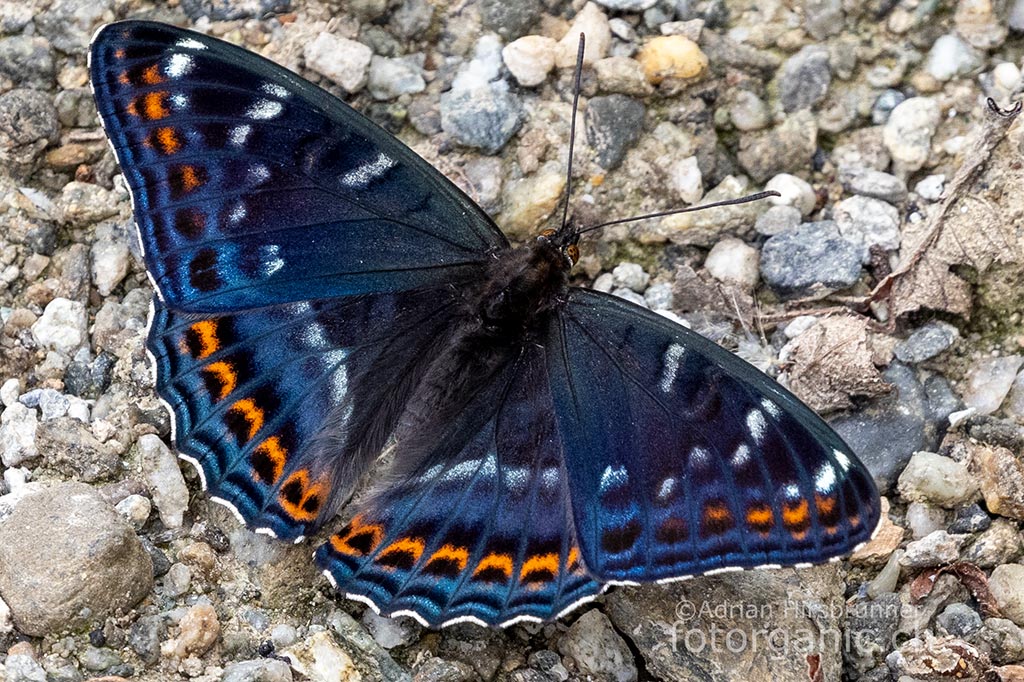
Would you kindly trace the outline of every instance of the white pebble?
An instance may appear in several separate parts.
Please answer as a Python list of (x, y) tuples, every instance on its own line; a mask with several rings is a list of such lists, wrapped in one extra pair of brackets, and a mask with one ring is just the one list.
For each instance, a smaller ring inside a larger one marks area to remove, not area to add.
[(1017, 65), (1011, 62), (1001, 62), (995, 66), (992, 72), (993, 81), (994, 85), (1006, 94), (1010, 94), (1016, 91), (1021, 84), (1021, 70)]
[(624, 287), (638, 293), (642, 293), (647, 287), (650, 281), (650, 277), (639, 264), (627, 262), (622, 262), (612, 270), (613, 284), (618, 287)]
[(669, 182), (679, 199), (688, 204), (694, 204), (701, 199), (704, 193), (702, 174), (696, 156), (691, 156), (674, 162), (669, 169)]
[(710, 275), (720, 281), (737, 285), (746, 289), (751, 289), (756, 285), (759, 275), (758, 263), (759, 257), (758, 251), (741, 240), (734, 238), (725, 238), (714, 245), (708, 254), (704, 265)]
[(371, 48), (359, 42), (323, 32), (303, 48), (307, 67), (329, 79), (340, 86), (348, 93), (356, 93), (367, 85), (369, 68), (373, 53)]
[(115, 508), (118, 512), (128, 520), (136, 530), (141, 529), (147, 521), (151, 512), (152, 505), (149, 499), (144, 496), (136, 494), (131, 494), (117, 504)]
[(614, 287), (615, 289), (615, 277), (610, 273), (605, 272), (598, 276), (595, 280), (592, 287), (594, 290), (606, 293), (610, 293)]
[(168, 529), (181, 528), (183, 521), (183, 515), (188, 505), (189, 494), (176, 459), (169, 449), (155, 434), (145, 434), (138, 439), (142, 468), (146, 482), (161, 520)]
[(803, 217), (809, 215), (816, 205), (816, 197), (812, 186), (804, 180), (796, 176), (786, 173), (781, 173), (769, 180), (765, 187), (765, 191), (772, 190), (779, 192), (782, 196), (770, 198), (770, 202), (775, 205), (783, 205), (792, 206), (800, 210)]
[(17, 402), (21, 391), (21, 384), (19, 378), (10, 378), (4, 382), (0, 388), (0, 401), (6, 408)]
[(922, 199), (932, 202), (938, 201), (941, 197), (944, 189), (945, 178), (944, 174), (928, 175), (916, 184), (914, 190)]
[(535, 86), (544, 82), (555, 64), (555, 55), (556, 41), (548, 37), (532, 35), (519, 38), (503, 48), (502, 55), (505, 65), (520, 85), (527, 87)]
[(962, 397), (966, 407), (975, 409), (977, 414), (988, 415), (998, 410), (1011, 388), (1017, 373), (1024, 362), (1024, 357), (1014, 355), (1010, 356), (980, 359), (969, 371), (967, 385)]
[(39, 455), (35, 443), (35, 438), (38, 422), (36, 411), (19, 403), (14, 403), (6, 408), (0, 416), (0, 461), (4, 466), (12, 467)]
[(87, 319), (85, 307), (82, 303), (59, 297), (52, 300), (45, 308), (43, 314), (30, 328), (36, 341), (41, 347), (65, 353), (73, 351), (87, 341)]

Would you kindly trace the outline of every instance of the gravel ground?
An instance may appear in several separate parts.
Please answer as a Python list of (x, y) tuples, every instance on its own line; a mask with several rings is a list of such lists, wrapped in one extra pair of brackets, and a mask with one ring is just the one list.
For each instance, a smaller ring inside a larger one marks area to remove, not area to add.
[[(1024, 227), (1024, 133), (1009, 109), (1020, 98), (1024, 0), (462, 0), (175, 0), (0, 0), (0, 679), (23, 682), (105, 679), (285, 682), (289, 680), (746, 680), (1024, 680)], [(468, 192), (516, 239), (549, 225), (564, 186), (575, 35), (588, 33), (572, 205), (598, 221), (776, 189), (782, 196), (770, 201), (607, 228), (583, 243), (577, 279), (679, 319), (774, 375), (829, 420), (870, 466), (889, 511), (875, 540), (844, 563), (810, 569), (733, 573), (660, 587), (619, 588), (557, 623), (492, 631), (465, 624), (436, 633), (335, 598), (309, 559), (309, 546), (286, 547), (249, 532), (200, 494), (196, 475), (169, 449), (169, 418), (155, 397), (143, 341), (149, 297), (124, 183), (97, 122), (84, 66), (89, 38), (100, 23), (131, 17), (169, 21), (240, 43), (314, 80), (393, 132)]]

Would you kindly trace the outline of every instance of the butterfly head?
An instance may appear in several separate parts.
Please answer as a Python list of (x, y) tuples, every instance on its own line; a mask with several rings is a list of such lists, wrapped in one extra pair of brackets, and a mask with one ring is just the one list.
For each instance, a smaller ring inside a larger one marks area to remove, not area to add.
[(558, 249), (568, 263), (569, 269), (579, 261), (580, 251), (578, 244), (579, 238), (578, 230), (575, 229), (573, 220), (570, 220), (565, 227), (557, 230), (551, 229), (545, 230), (538, 235), (537, 241), (548, 243)]

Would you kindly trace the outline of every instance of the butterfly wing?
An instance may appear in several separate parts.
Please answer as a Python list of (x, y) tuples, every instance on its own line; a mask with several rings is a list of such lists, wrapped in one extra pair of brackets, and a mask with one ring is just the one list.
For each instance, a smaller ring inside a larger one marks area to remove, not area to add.
[(555, 411), (564, 446), (577, 535), (586, 566), (599, 581), (642, 582), (671, 579), (729, 568), (818, 563), (847, 553), (870, 538), (880, 516), (879, 495), (868, 472), (836, 434), (822, 420), (778, 384), (721, 347), (655, 313), (606, 294), (574, 288), (553, 329), (548, 349)]
[(157, 367), (157, 391), (173, 411), (176, 448), (202, 472), (204, 486), (215, 500), (227, 504), (247, 523), (276, 537), (300, 539), (330, 518), (383, 446), (422, 367), (422, 356), (431, 354), (453, 320), (454, 302), (448, 289), (415, 291), (314, 300), (217, 315), (176, 312), (156, 300), (147, 344)]
[(148, 270), (157, 290), (147, 345), (157, 364), (157, 391), (173, 412), (177, 448), (198, 467), (211, 494), (260, 530), (290, 539), (304, 535), (329, 516), (378, 452), (402, 408), (404, 394), (450, 322), (457, 283), (478, 276), (491, 251), (507, 247), (507, 241), (482, 211), (412, 151), (332, 96), (281, 67), (222, 41), (162, 24), (132, 21), (108, 25), (97, 33), (90, 52), (90, 72), (99, 113), (130, 188)]
[(388, 615), (412, 615), (425, 625), (438, 626), (464, 621), (503, 626), (522, 620), (549, 620), (598, 594), (602, 587), (587, 575), (574, 539), (561, 441), (556, 431), (544, 350), (532, 345), (481, 390), (450, 425), (418, 469), (361, 506), (351, 522), (317, 551), (317, 561), (339, 591)]
[(426, 287), (475, 276), (490, 251), (507, 247), (506, 239), (482, 210), (415, 153), (333, 96), (282, 67), (238, 47), (201, 34), (158, 23), (128, 21), (105, 26), (97, 33), (90, 52), (90, 72), (98, 110), (130, 188), (148, 269), (163, 300), (171, 309), (224, 312), (309, 299)]

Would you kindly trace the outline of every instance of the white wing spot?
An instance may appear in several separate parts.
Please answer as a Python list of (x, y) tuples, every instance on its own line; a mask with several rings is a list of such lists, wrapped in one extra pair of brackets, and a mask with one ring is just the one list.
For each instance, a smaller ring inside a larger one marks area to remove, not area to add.
[(247, 214), (247, 209), (243, 203), (239, 202), (231, 211), (228, 217), (231, 222), (236, 223), (244, 219)]
[(281, 98), (287, 98), (290, 94), (287, 89), (280, 85), (268, 82), (264, 82), (261, 86), (262, 91), (266, 94)]
[(802, 497), (798, 485), (794, 484), (789, 484), (783, 488), (783, 493), (787, 498), (792, 499), (798, 499)]
[(778, 419), (781, 415), (781, 410), (776, 403), (767, 398), (763, 398), (761, 402), (762, 407), (772, 418)]
[(187, 110), (189, 106), (189, 100), (187, 96), (181, 93), (176, 93), (171, 96), (170, 100), (176, 110), (182, 111), (183, 110)]
[(676, 378), (678, 372), (681, 359), (684, 351), (684, 347), (677, 343), (671, 343), (665, 352), (663, 359), (663, 370), (659, 385), (662, 391), (666, 393), (670, 392), (672, 386)]
[(851, 466), (851, 462), (849, 458), (845, 453), (838, 449), (834, 449), (833, 453), (840, 467), (844, 471), (848, 471)]
[(740, 444), (733, 455), (731, 462), (735, 467), (741, 467), (747, 464), (750, 460), (750, 448), (745, 444)]
[(192, 56), (185, 54), (178, 53), (172, 55), (169, 59), (165, 71), (170, 78), (179, 78), (191, 72), (195, 64)]
[(546, 489), (553, 489), (558, 485), (560, 477), (560, 471), (558, 467), (552, 467), (546, 467), (541, 474), (541, 485)]
[(302, 341), (304, 345), (313, 350), (322, 349), (328, 345), (328, 341), (324, 333), (322, 325), (318, 322), (314, 322), (306, 327), (302, 335)]
[(280, 246), (275, 244), (273, 245), (264, 245), (259, 247), (260, 260), (262, 264), (262, 273), (264, 277), (268, 277), (272, 275), (283, 267), (285, 263), (280, 256)]
[(821, 468), (817, 474), (815, 480), (815, 486), (817, 491), (822, 494), (827, 494), (833, 489), (836, 483), (836, 471), (830, 463), (826, 463)]
[(765, 435), (767, 424), (764, 415), (760, 410), (752, 409), (748, 414), (746, 420), (748, 430), (755, 443), (761, 443)]
[(615, 466), (609, 465), (605, 470), (602, 475), (600, 483), (600, 491), (606, 491), (611, 488), (627, 485), (629, 480), (627, 471), (624, 466)]
[(481, 465), (481, 460), (477, 459), (473, 459), (462, 462), (448, 469), (439, 480), (445, 482), (449, 482), (459, 480), (468, 480)]
[(662, 481), (657, 496), (657, 500), (665, 500), (671, 496), (676, 486), (676, 479), (672, 477), (668, 477)]
[(243, 147), (252, 131), (252, 126), (248, 124), (244, 124), (233, 127), (229, 134), (230, 142), (237, 147)]
[(249, 174), (255, 183), (260, 183), (264, 182), (270, 178), (270, 172), (266, 165), (259, 163), (261, 164), (256, 164), (249, 169)]
[(248, 118), (256, 120), (268, 120), (276, 118), (282, 113), (284, 108), (281, 103), (273, 100), (261, 99), (252, 105), (245, 111), (244, 115)]
[(186, 49), (203, 50), (207, 49), (207, 46), (201, 42), (193, 38), (182, 38), (176, 42), (176, 47), (184, 48)]
[(369, 163), (363, 164), (357, 168), (344, 174), (340, 179), (341, 184), (349, 187), (361, 189), (367, 187), (371, 181), (381, 176), (388, 170), (397, 164), (394, 160), (382, 152), (380, 152), (375, 160)]
[(512, 492), (516, 494), (520, 494), (525, 490), (529, 477), (530, 468), (525, 467), (513, 467), (504, 470), (504, 481), (507, 488)]
[(707, 449), (700, 447), (694, 447), (690, 453), (690, 465), (701, 468), (707, 467), (710, 461), (711, 454)]

